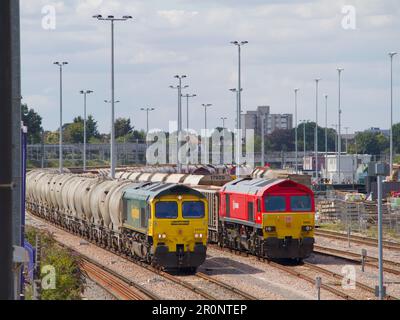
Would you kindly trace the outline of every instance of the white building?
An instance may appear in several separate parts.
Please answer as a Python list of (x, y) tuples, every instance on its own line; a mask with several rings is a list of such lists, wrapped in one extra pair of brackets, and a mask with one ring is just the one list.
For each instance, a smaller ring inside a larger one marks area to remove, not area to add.
[(341, 161), (340, 165), (341, 169), (340, 180), (338, 174), (338, 158), (336, 154), (332, 155), (328, 155), (326, 160), (327, 166), (327, 170), (325, 170), (325, 161), (323, 161), (321, 169), (321, 176), (328, 179), (334, 183), (351, 183), (355, 182), (356, 178), (356, 172), (358, 167), (362, 164), (368, 164), (371, 160), (371, 155), (351, 155), (347, 154), (340, 157)]

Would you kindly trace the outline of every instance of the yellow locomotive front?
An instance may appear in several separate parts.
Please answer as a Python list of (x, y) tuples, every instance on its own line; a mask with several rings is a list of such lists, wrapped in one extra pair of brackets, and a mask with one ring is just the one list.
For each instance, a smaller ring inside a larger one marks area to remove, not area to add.
[(148, 235), (152, 237), (153, 241), (152, 253), (155, 263), (170, 268), (190, 268), (195, 269), (204, 262), (206, 255), (207, 231), (208, 218), (207, 214), (208, 210), (206, 198), (193, 194), (170, 194), (153, 199), (151, 203), (151, 209), (152, 215)]
[(314, 199), (311, 192), (305, 192), (303, 188), (298, 188), (279, 193), (265, 194), (264, 199), (263, 228), (264, 246), (264, 251), (269, 258), (280, 258), (303, 259), (308, 257), (313, 252), (314, 238)]
[(200, 192), (183, 185), (157, 183), (153, 184), (143, 183), (139, 188), (126, 190), (124, 194), (123, 224), (124, 232), (128, 239), (132, 239), (131, 251), (135, 255), (155, 265), (168, 269), (176, 269), (193, 271), (204, 262), (206, 255), (206, 249), (208, 226), (208, 203), (206, 199)]

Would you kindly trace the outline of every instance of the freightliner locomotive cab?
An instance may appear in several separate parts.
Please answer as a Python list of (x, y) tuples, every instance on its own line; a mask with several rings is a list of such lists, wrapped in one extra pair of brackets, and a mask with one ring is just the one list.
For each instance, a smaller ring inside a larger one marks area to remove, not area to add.
[(123, 196), (124, 213), (123, 222), (124, 229), (130, 230), (131, 238), (139, 237), (143, 240), (134, 242), (132, 249), (135, 255), (144, 258), (167, 269), (183, 269), (194, 270), (205, 261), (206, 255), (208, 213), (208, 203), (204, 196), (199, 192), (183, 185), (159, 183), (149, 183), (148, 186), (142, 184), (140, 188), (126, 190)]

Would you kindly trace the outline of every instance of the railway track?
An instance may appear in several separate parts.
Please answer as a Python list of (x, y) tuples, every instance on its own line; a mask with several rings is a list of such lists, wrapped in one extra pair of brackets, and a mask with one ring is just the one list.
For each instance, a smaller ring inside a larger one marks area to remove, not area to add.
[[(93, 242), (90, 242), (98, 247), (127, 260), (149, 271), (161, 276), (166, 279), (188, 289), (189, 290), (199, 295), (208, 300), (217, 300), (217, 297), (216, 297), (188, 282), (183, 280), (179, 277), (170, 274), (164, 271), (154, 267), (142, 261), (135, 259), (131, 257), (112, 250), (108, 250), (104, 248)], [(33, 214), (33, 213), (29, 212), (30, 215), (37, 219), (58, 229), (80, 238), (82, 238), (62, 228), (61, 227)], [(59, 243), (63, 246), (75, 251), (74, 249), (67, 246), (57, 241)], [(90, 239), (84, 239), (88, 241)]]
[[(344, 277), (342, 275), (328, 269), (318, 266), (315, 265), (311, 263), (304, 261), (303, 264), (310, 269), (314, 270), (315, 272), (324, 274), (336, 279), (343, 280)], [(355, 281), (356, 288), (363, 290), (374, 295), (375, 293), (375, 289), (365, 284), (358, 281)], [(398, 300), (398, 299), (392, 296), (388, 295), (386, 295), (385, 299), (390, 300)]]
[[(316, 229), (314, 232), (315, 235), (338, 240), (348, 241), (348, 236), (345, 234), (333, 231), (320, 229)], [(371, 246), (376, 246), (379, 244), (378, 243), (377, 239), (354, 235), (350, 235), (350, 241), (356, 243), (363, 244)], [(400, 243), (398, 243), (386, 240), (383, 240), (382, 245), (384, 248), (397, 251), (400, 251)]]
[[(246, 257), (253, 259), (265, 261), (271, 266), (275, 268), (290, 274), (294, 276), (304, 280), (312, 284), (315, 284), (315, 279), (301, 272), (292, 266), (288, 266), (278, 263), (274, 261), (268, 260), (254, 256), (249, 255), (246, 253), (244, 253)], [(325, 284), (321, 284), (321, 288), (343, 299), (348, 300), (357, 300), (350, 295), (330, 286)], [(234, 255), (242, 255), (242, 252), (230, 249), (226, 250), (216, 245), (211, 246), (218, 250), (229, 252)]]
[(239, 296), (247, 300), (259, 300), (256, 297), (249, 294), (226, 283), (212, 277), (206, 274), (201, 272), (197, 272), (195, 275), (198, 277), (213, 283), (228, 290), (229, 291), (233, 292)]
[(109, 269), (105, 267), (87, 259), (88, 258), (83, 258), (80, 264), (81, 270), (91, 279), (112, 295), (119, 300), (160, 300), (160, 298), (143, 287), (129, 280)]
[[(292, 266), (288, 266), (275, 262), (271, 261), (267, 261), (268, 264), (273, 267), (283, 271), (297, 277), (306, 281), (312, 284), (315, 284), (315, 278), (305, 274)], [(356, 300), (356, 298), (344, 292), (324, 283), (321, 283), (321, 288), (343, 299), (348, 300)]]
[[(308, 275), (298, 269), (299, 266), (288, 266), (274, 261), (266, 260), (269, 265), (306, 281), (312, 284), (315, 284), (315, 278)], [(304, 261), (303, 266), (316, 273), (320, 273), (335, 279), (342, 280), (344, 276), (335, 272), (313, 264), (308, 262)], [(321, 283), (321, 288), (333, 294), (346, 300), (356, 300), (358, 299), (349, 294), (331, 286), (325, 283)], [(364, 291), (370, 294), (375, 294), (375, 289), (359, 281), (355, 281), (356, 288)], [(243, 253), (229, 249), (230, 250), (223, 250), (225, 249), (218, 246), (213, 246), (213, 248), (224, 251), (229, 252), (235, 255), (242, 255)], [(387, 300), (398, 300), (397, 298), (389, 295), (385, 295)], [(251, 256), (246, 253), (244, 253), (245, 256), (254, 259), (260, 260), (260, 258), (253, 256)], [(352, 262), (356, 262), (360, 263), (360, 261), (358, 260), (351, 259)], [(388, 262), (397, 264), (396, 262), (387, 261)], [(340, 258), (342, 256), (336, 256)]]
[[(330, 248), (314, 245), (314, 252), (318, 254), (326, 255), (347, 260), (354, 263), (360, 264), (362, 263), (361, 259), (361, 255), (355, 253), (337, 249)], [(396, 275), (400, 275), (400, 263), (388, 260), (383, 260), (383, 270)], [(378, 258), (369, 256), (366, 256), (366, 259), (364, 263), (367, 266), (378, 268)]]

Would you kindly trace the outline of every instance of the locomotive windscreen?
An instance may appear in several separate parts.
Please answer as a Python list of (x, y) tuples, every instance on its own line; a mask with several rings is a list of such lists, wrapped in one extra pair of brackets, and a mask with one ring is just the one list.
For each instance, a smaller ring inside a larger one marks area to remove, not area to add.
[(205, 207), (203, 202), (199, 201), (184, 201), (182, 207), (182, 212), (183, 218), (203, 218), (205, 214)]
[(178, 214), (178, 206), (177, 202), (173, 201), (161, 201), (156, 203), (155, 208), (155, 214), (157, 218), (164, 219), (173, 219), (177, 218)]

